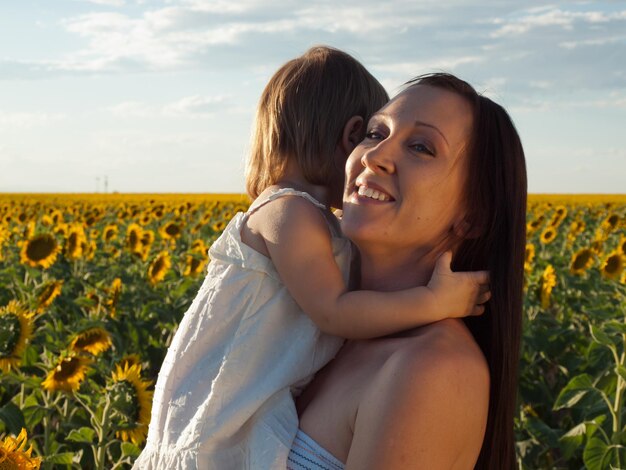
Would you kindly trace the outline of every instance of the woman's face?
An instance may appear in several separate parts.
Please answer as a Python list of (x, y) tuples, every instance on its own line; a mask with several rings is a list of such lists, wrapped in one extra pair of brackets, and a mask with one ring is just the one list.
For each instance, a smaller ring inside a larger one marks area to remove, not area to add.
[(465, 149), (469, 141), (472, 124), (471, 105), (462, 97), (452, 92), (429, 86), (417, 85), (409, 88), (393, 99), (372, 117), (368, 125), (366, 137), (353, 151), (346, 163), (346, 186), (344, 194), (342, 229), (362, 250), (370, 244), (379, 248), (436, 250), (456, 223), (461, 222), (463, 215), (463, 187), (467, 172)]

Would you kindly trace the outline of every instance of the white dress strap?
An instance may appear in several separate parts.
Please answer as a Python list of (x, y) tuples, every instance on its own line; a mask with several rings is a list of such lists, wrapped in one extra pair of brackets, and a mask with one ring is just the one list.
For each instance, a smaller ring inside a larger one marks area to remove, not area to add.
[(341, 236), (336, 226), (333, 225), (326, 214), (327, 210), (326, 206), (320, 202), (310, 194), (304, 191), (297, 190), (289, 187), (284, 187), (271, 192), (270, 194), (263, 198), (257, 198), (250, 206), (247, 212), (245, 213), (244, 218), (247, 218), (259, 209), (268, 203), (284, 196), (298, 196), (306, 199), (322, 211), (325, 222), (326, 221), (332, 237), (337, 237)]
[(326, 206), (320, 202), (307, 192), (297, 190), (289, 187), (284, 187), (271, 192), (267, 197), (262, 198), (258, 198), (252, 203), (247, 212), (248, 216), (255, 212), (264, 205), (272, 201), (281, 197), (291, 195), (303, 197), (322, 210), (326, 210)]

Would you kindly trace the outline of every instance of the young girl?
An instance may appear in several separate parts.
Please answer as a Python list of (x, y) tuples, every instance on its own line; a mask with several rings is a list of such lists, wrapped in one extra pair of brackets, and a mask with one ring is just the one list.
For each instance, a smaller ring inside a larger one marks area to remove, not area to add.
[[(487, 273), (451, 273), (449, 253), (440, 258), (428, 286), (394, 292), (349, 291), (347, 287), (351, 256), (350, 242), (342, 236), (330, 207), (340, 207), (346, 157), (364, 135), (364, 122), (389, 99), (381, 85), (352, 56), (328, 47), (316, 47), (281, 67), (266, 86), (258, 108), (255, 133), (247, 177), (248, 192), (255, 199), (247, 213), (238, 213), (210, 249), (211, 260), (206, 278), (181, 323), (163, 363), (156, 386), (147, 444), (134, 469), (285, 469), (287, 456), (298, 426), (293, 396), (335, 355), (345, 338), (369, 338), (393, 333), (442, 319), (481, 313), (489, 294), (479, 286), (487, 282)], [(365, 195), (382, 202), (390, 197), (375, 188), (362, 188)], [(383, 307), (395, 314), (382, 316)]]

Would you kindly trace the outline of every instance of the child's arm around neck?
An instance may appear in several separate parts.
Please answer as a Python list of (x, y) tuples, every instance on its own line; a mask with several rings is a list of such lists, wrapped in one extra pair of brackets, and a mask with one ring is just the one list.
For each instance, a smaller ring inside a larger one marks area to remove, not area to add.
[(271, 258), (281, 279), (298, 304), (323, 332), (349, 339), (362, 339), (388, 335), (450, 317), (458, 317), (477, 312), (474, 308), (479, 289), (476, 279), (470, 276), (462, 277), (465, 273), (445, 273), (445, 282), (437, 281), (435, 289), (425, 286), (395, 292), (349, 291), (334, 258), (328, 225), (321, 211), (311, 203), (301, 197), (285, 196), (265, 205), (249, 217), (242, 233), (244, 242)]

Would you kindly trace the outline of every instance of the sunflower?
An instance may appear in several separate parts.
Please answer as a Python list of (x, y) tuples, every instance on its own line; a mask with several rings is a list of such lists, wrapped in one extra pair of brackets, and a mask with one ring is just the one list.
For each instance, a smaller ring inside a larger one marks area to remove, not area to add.
[(170, 240), (176, 239), (181, 235), (182, 231), (182, 224), (171, 221), (165, 224), (159, 229), (159, 233), (163, 239)]
[(213, 224), (212, 228), (214, 232), (222, 232), (225, 228), (227, 224), (226, 221), (222, 220), (219, 220)]
[(588, 269), (593, 265), (595, 254), (592, 250), (588, 248), (584, 248), (575, 253), (572, 257), (572, 260), (570, 266), (570, 272), (575, 275), (581, 275)]
[(141, 249), (141, 244), (142, 228), (137, 224), (133, 223), (128, 226), (127, 230), (126, 243), (130, 251), (133, 253), (139, 252)]
[(24, 225), (24, 229), (22, 235), (24, 239), (28, 239), (32, 237), (34, 235), (35, 231), (35, 223), (34, 221), (30, 221)]
[(154, 241), (155, 239), (155, 235), (153, 230), (145, 229), (142, 233), (140, 240), (141, 244), (145, 246), (147, 245), (151, 245)]
[(548, 244), (552, 242), (556, 237), (557, 233), (557, 230), (552, 226), (548, 226), (541, 234), (540, 239), (540, 243), (544, 244)]
[(50, 215), (45, 214), (41, 217), (40, 221), (41, 225), (42, 225), (45, 227), (49, 227), (53, 225), (54, 223), (53, 219), (49, 216)]
[(5, 470), (35, 470), (39, 469), (42, 461), (41, 457), (31, 457), (31, 453), (33, 449), (32, 444), (26, 451), (25, 449), (27, 442), (27, 435), (26, 431), (23, 427), (17, 437), (5, 436), (0, 436), (0, 469)]
[(556, 276), (554, 269), (551, 265), (547, 265), (541, 277), (540, 298), (542, 308), (545, 309), (550, 305), (550, 299), (552, 290), (556, 285), (557, 281)]
[(581, 220), (574, 220), (570, 225), (569, 233), (568, 235), (573, 237), (577, 237), (580, 234), (585, 230), (585, 222)]
[(43, 285), (42, 289), (38, 297), (37, 313), (42, 313), (45, 309), (51, 305), (55, 298), (59, 296), (61, 292), (64, 281), (62, 280), (53, 280), (55, 281), (50, 281)]
[(76, 353), (87, 352), (95, 356), (111, 347), (112, 343), (111, 336), (105, 329), (99, 327), (95, 327), (83, 331), (75, 336), (70, 345), (70, 349)]
[(604, 278), (618, 280), (621, 275), (625, 265), (625, 258), (619, 251), (615, 251), (607, 255), (607, 256), (604, 260), (600, 269), (601, 273)]
[(68, 235), (69, 231), (69, 225), (65, 223), (58, 223), (53, 230), (54, 233), (64, 238)]
[(129, 367), (135, 365), (140, 365), (141, 363), (141, 359), (139, 355), (137, 354), (128, 354), (121, 359), (118, 364), (121, 369), (122, 367), (122, 369), (127, 366)]
[(197, 239), (192, 242), (191, 250), (194, 251), (201, 253), (206, 253), (208, 249), (203, 239)]
[(141, 366), (137, 364), (133, 365), (127, 363), (122, 366), (116, 364), (116, 369), (112, 374), (113, 383), (109, 388), (115, 415), (118, 418), (116, 436), (124, 441), (130, 441), (136, 445), (140, 445), (144, 441), (147, 434), (151, 411), (153, 392), (146, 390), (152, 383), (141, 379)]
[(79, 224), (72, 224), (67, 234), (64, 249), (66, 258), (73, 260), (81, 258), (84, 253), (87, 241), (83, 226)]
[(531, 243), (530, 243), (526, 245), (525, 252), (525, 258), (524, 267), (526, 271), (530, 271), (531, 269), (531, 264), (535, 256), (535, 246)]
[(619, 225), (620, 219), (619, 215), (614, 213), (607, 216), (607, 218), (602, 222), (602, 226), (605, 230), (605, 231), (609, 232), (613, 230)]
[(54, 224), (58, 224), (64, 222), (64, 218), (62, 213), (59, 209), (54, 209), (49, 214)]
[(31, 340), (33, 329), (33, 314), (25, 311), (17, 301), (12, 300), (5, 306), (0, 308), (0, 367), (6, 374), (12, 368), (17, 368), (27, 344)]
[(39, 267), (46, 269), (54, 263), (60, 250), (60, 248), (54, 236), (48, 233), (44, 233), (42, 234), (36, 235), (24, 242), (21, 249), (20, 260), (23, 264), (26, 264), (32, 267)]
[(119, 301), (122, 289), (122, 282), (120, 278), (115, 278), (112, 282), (111, 286), (108, 290), (110, 296), (108, 300), (106, 301), (106, 305), (109, 309), (110, 315), (115, 318), (116, 312), (116, 307)]
[(171, 266), (171, 259), (169, 253), (166, 251), (161, 251), (153, 260), (150, 265), (148, 269), (148, 278), (150, 283), (154, 285), (162, 280)]
[(534, 233), (537, 229), (538, 230), (543, 223), (545, 219), (543, 215), (540, 216), (529, 223), (527, 225), (527, 232), (530, 234)]
[(621, 252), (624, 255), (626, 255), (626, 236), (622, 235), (621, 236), (617, 246), (617, 251)]
[(61, 390), (69, 392), (78, 390), (82, 381), (84, 380), (88, 367), (91, 362), (90, 358), (79, 356), (70, 356), (61, 359), (57, 366), (49, 373), (46, 379), (42, 382), (42, 386), (47, 390), (53, 391), (56, 390)]
[(112, 224), (108, 224), (104, 229), (102, 233), (102, 237), (103, 241), (108, 243), (116, 238), (117, 238), (119, 230), (117, 225)]
[(550, 222), (550, 225), (555, 229), (559, 227), (562, 222), (563, 222), (567, 215), (567, 210), (564, 206), (561, 206), (557, 207), (554, 213)]
[(204, 253), (198, 252), (200, 251), (196, 251), (186, 255), (186, 264), (183, 276), (194, 276), (198, 274), (203, 271), (208, 261), (208, 256)]

